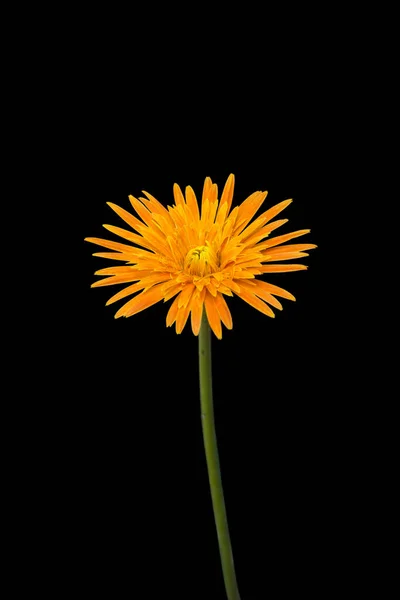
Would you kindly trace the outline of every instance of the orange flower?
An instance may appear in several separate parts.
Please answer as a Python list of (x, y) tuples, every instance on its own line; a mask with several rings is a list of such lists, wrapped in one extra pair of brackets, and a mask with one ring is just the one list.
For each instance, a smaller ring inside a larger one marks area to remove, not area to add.
[(140, 220), (114, 203), (107, 203), (135, 232), (106, 224), (104, 228), (136, 245), (123, 244), (96, 238), (85, 238), (90, 242), (114, 251), (97, 253), (93, 255), (120, 261), (126, 264), (98, 270), (95, 274), (107, 276), (92, 285), (94, 287), (130, 283), (129, 287), (124, 288), (108, 300), (107, 305), (139, 292), (119, 309), (115, 317), (129, 317), (160, 301), (175, 298), (169, 309), (166, 320), (167, 327), (176, 324), (176, 333), (181, 333), (190, 314), (193, 333), (198, 336), (204, 305), (210, 326), (218, 338), (222, 338), (221, 320), (228, 329), (232, 329), (232, 318), (224, 296), (237, 295), (252, 306), (270, 317), (275, 317), (270, 306), (282, 310), (282, 305), (275, 296), (293, 300), (294, 296), (285, 290), (255, 277), (267, 273), (275, 273), (307, 269), (304, 265), (275, 263), (307, 256), (305, 251), (315, 248), (315, 244), (282, 244), (311, 231), (306, 229), (275, 237), (269, 238), (270, 233), (285, 223), (289, 219), (271, 220), (293, 201), (286, 200), (265, 211), (250, 224), (251, 220), (266, 198), (267, 192), (255, 192), (230, 212), (234, 187), (234, 174), (228, 178), (219, 201), (217, 187), (209, 177), (205, 178), (200, 212), (195, 193), (189, 185), (184, 196), (177, 183), (173, 189), (175, 204), (166, 208), (149, 193), (143, 192), (146, 197), (128, 197)]

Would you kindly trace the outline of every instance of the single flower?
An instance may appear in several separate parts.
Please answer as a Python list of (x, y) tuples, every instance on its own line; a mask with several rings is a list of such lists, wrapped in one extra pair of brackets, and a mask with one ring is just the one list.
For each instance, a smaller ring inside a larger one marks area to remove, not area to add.
[(85, 240), (113, 251), (95, 253), (94, 256), (120, 261), (126, 264), (101, 269), (94, 274), (107, 277), (94, 283), (92, 287), (120, 284), (130, 284), (109, 299), (107, 305), (136, 294), (117, 311), (115, 317), (129, 317), (162, 300), (166, 301), (174, 297), (166, 318), (167, 327), (175, 324), (177, 333), (181, 334), (190, 314), (192, 330), (195, 335), (199, 334), (204, 306), (209, 324), (217, 338), (222, 339), (221, 320), (228, 329), (232, 329), (232, 317), (224, 297), (235, 294), (268, 317), (275, 317), (271, 307), (281, 310), (282, 306), (277, 297), (294, 300), (292, 293), (258, 278), (266, 273), (277, 273), (307, 269), (305, 265), (283, 262), (308, 256), (306, 251), (315, 248), (315, 244), (303, 243), (285, 244), (289, 241), (309, 233), (309, 228), (270, 238), (270, 234), (289, 220), (285, 219), (272, 220), (293, 201), (286, 200), (268, 209), (253, 221), (254, 216), (265, 200), (267, 192), (256, 191), (230, 212), (234, 188), (234, 174), (228, 177), (219, 201), (217, 187), (209, 177), (205, 178), (200, 211), (197, 199), (192, 187), (186, 187), (185, 197), (177, 183), (173, 188), (175, 204), (166, 208), (150, 194), (143, 190), (144, 197), (128, 196), (132, 206), (141, 220), (113, 203), (107, 203), (134, 231), (104, 224), (106, 229), (132, 243), (127, 244), (90, 237)]

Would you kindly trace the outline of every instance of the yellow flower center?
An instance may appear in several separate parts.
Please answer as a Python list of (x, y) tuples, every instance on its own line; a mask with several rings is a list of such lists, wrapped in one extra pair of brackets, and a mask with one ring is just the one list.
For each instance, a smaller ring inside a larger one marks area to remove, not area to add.
[(210, 246), (198, 246), (187, 253), (184, 264), (185, 271), (192, 275), (203, 277), (204, 276), (216, 272), (218, 269), (217, 258), (215, 253)]

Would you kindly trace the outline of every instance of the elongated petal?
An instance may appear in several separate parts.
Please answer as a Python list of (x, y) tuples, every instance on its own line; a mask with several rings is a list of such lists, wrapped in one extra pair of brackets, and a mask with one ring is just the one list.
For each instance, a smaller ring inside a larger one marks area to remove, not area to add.
[(150, 212), (138, 199), (131, 195), (130, 194), (129, 199), (133, 207), (137, 213), (142, 219), (146, 225), (150, 226), (152, 221), (151, 213)]
[[(185, 326), (190, 312), (191, 304), (191, 297), (194, 290), (194, 285), (190, 290), (190, 294), (189, 299), (185, 305), (185, 306), (180, 307), (178, 302), (178, 313), (176, 319), (176, 334), (180, 334)], [(181, 297), (183, 293), (182, 291)]]
[(153, 196), (149, 193), (143, 190), (143, 194), (149, 199), (149, 204), (153, 212), (154, 213), (156, 213), (166, 219), (167, 222), (171, 225), (172, 225), (172, 221), (170, 216), (166, 208)]
[(218, 293), (215, 299), (215, 304), (218, 311), (219, 316), (224, 324), (228, 329), (232, 329), (233, 327), (232, 317), (230, 311), (226, 302), (224, 298), (221, 293)]
[(296, 300), (294, 296), (290, 293), (282, 288), (259, 279), (257, 279), (257, 286), (274, 295), (277, 296), (290, 300), (294, 301)]
[(194, 284), (187, 284), (180, 295), (178, 305), (179, 309), (186, 306), (188, 303), (194, 290)]
[(217, 308), (214, 297), (206, 290), (205, 301), (205, 306), (207, 317), (209, 323), (211, 328), (218, 339), (222, 339), (222, 333), (221, 320)]
[(156, 303), (162, 299), (162, 292), (161, 287), (162, 286), (158, 285), (136, 296), (126, 304), (115, 314), (115, 318), (118, 318), (122, 316), (128, 317), (133, 315), (151, 306)]
[(119, 275), (111, 276), (93, 283), (91, 287), (98, 287), (111, 285), (130, 282), (139, 280), (143, 283), (143, 287), (149, 287), (165, 281), (170, 279), (169, 274), (161, 273), (154, 273), (147, 277), (146, 278), (145, 273), (141, 275), (136, 271), (133, 271), (129, 274), (123, 275)]
[(267, 304), (258, 298), (255, 294), (248, 291), (242, 286), (240, 291), (237, 295), (243, 300), (261, 312), (273, 318), (275, 317), (274, 313)]
[(230, 279), (225, 279), (224, 281), (224, 285), (231, 290), (236, 293), (240, 292), (240, 287), (238, 283)]
[[(113, 275), (119, 275), (137, 273), (137, 271), (133, 270), (136, 268), (132, 266), (127, 265), (129, 266), (115, 266), (102, 269), (99, 270), (95, 272), (95, 275), (102, 275), (106, 276)], [(141, 276), (140, 274), (139, 277)]]
[(223, 284), (220, 284), (218, 288), (219, 293), (233, 297), (233, 293), (232, 290)]
[(276, 254), (266, 254), (262, 259), (262, 263), (268, 262), (285, 261), (309, 256), (309, 254), (308, 253), (300, 252), (283, 252), (278, 255)]
[(171, 305), (167, 314), (166, 320), (166, 324), (168, 328), (169, 327), (172, 326), (176, 319), (178, 312), (179, 309), (178, 304), (179, 300), (179, 296), (176, 296), (176, 297)]
[[(102, 224), (104, 228), (118, 236), (133, 242), (140, 245), (144, 245), (144, 247), (147, 247), (145, 238), (143, 238), (137, 234), (119, 227), (106, 224)], [(140, 243), (144, 241), (144, 244)]]
[(193, 333), (197, 336), (200, 330), (202, 315), (203, 311), (204, 299), (207, 289), (203, 288), (202, 292), (194, 293), (190, 302), (191, 318), (191, 324)]
[(206, 177), (204, 183), (202, 197), (202, 209), (203, 211), (203, 206), (205, 202), (206, 199), (209, 199), (209, 193), (212, 185), (212, 181), (210, 177)]
[(197, 199), (193, 189), (191, 186), (187, 186), (186, 189), (186, 201), (187, 205), (191, 211), (196, 224), (200, 217), (199, 214), (199, 209)]
[(113, 210), (128, 224), (135, 230), (140, 233), (145, 230), (145, 225), (137, 219), (130, 213), (124, 209), (110, 202), (107, 202), (108, 206)]
[(165, 291), (164, 292), (163, 298), (164, 302), (168, 301), (170, 299), (180, 292), (182, 291), (182, 284), (180, 283), (174, 283), (174, 285), (170, 287)]
[(106, 306), (108, 306), (118, 301), (139, 291), (143, 290), (144, 286), (140, 281), (139, 282), (131, 285), (125, 288), (124, 288), (114, 295), (106, 302)]
[(268, 265), (262, 265), (259, 270), (262, 273), (278, 273), (296, 271), (302, 270), (306, 270), (308, 267), (304, 265), (298, 264), (288, 264), (284, 265), (274, 264)]
[(280, 310), (283, 309), (282, 305), (274, 296), (259, 285), (259, 280), (254, 280), (256, 281), (250, 283), (246, 282), (241, 282), (241, 289), (244, 289), (260, 298), (269, 304)]
[[(247, 238), (246, 230), (242, 233), (246, 236), (240, 240), (243, 242), (243, 247), (249, 247), (256, 244), (261, 240), (269, 236), (272, 231), (283, 225), (288, 222), (288, 219), (281, 219), (268, 224), (256, 231), (251, 235)], [(263, 249), (269, 245), (265, 242), (263, 245)], [(258, 245), (253, 247), (256, 249), (260, 249)]]
[(183, 194), (179, 185), (175, 183), (173, 187), (173, 193), (175, 201), (176, 206), (182, 205), (183, 207), (185, 204), (185, 200)]
[(295, 252), (303, 252), (311, 249), (315, 249), (317, 246), (314, 244), (285, 244), (287, 245), (282, 245), (275, 247), (269, 248), (267, 254), (270, 255), (274, 255), (278, 256), (280, 253)]
[(89, 237), (84, 239), (85, 241), (113, 250), (120, 252), (128, 253), (137, 250), (135, 247), (120, 243), (102, 239), (100, 238)]
[(122, 283), (126, 283), (139, 280), (136, 274), (126, 274), (128, 275), (123, 275), (107, 277), (104, 279), (99, 280), (95, 282), (90, 286), (93, 288), (106, 286), (113, 285)]
[(228, 216), (232, 203), (235, 182), (235, 178), (233, 174), (230, 174), (226, 182), (221, 196), (220, 205), (220, 211), (226, 203), (226, 209), (225, 215)]
[(131, 254), (116, 252), (109, 252), (111, 253), (104, 252), (100, 252), (98, 253), (93, 253), (93, 256), (103, 258), (120, 261), (132, 263), (130, 264), (136, 264), (135, 256)]
[(283, 210), (293, 202), (293, 200), (292, 199), (288, 199), (272, 207), (260, 215), (260, 217), (266, 218), (266, 222), (270, 221), (272, 219)]
[(239, 212), (234, 233), (234, 235), (239, 235), (247, 225), (253, 217), (264, 201), (267, 196), (268, 192), (256, 192), (249, 197), (239, 208)]
[(264, 247), (267, 248), (273, 247), (284, 243), (289, 240), (306, 234), (310, 232), (310, 229), (303, 229), (305, 230), (300, 230), (280, 236), (273, 238), (272, 238), (263, 244)]

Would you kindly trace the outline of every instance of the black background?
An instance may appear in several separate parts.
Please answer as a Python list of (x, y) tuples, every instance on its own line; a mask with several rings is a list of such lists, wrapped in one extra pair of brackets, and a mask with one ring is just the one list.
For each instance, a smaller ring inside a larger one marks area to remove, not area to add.
[(233, 330), (212, 341), (214, 402), (223, 482), (241, 599), (285, 597), (300, 590), (318, 598), (340, 589), (349, 572), (356, 569), (353, 550), (362, 540), (359, 499), (354, 491), (366, 468), (354, 433), (361, 427), (357, 401), (349, 404), (342, 381), (351, 364), (352, 336), (342, 337), (338, 313), (347, 286), (338, 275), (337, 252), (342, 241), (340, 192), (346, 196), (344, 153), (348, 141), (341, 133), (341, 88), (334, 85), (335, 57), (328, 52), (315, 64), (315, 44), (293, 43), (289, 59), (280, 45), (266, 45), (266, 34), (252, 37), (245, 55), (239, 36), (206, 61), (193, 37), (184, 35), (166, 57), (150, 36), (146, 47), (132, 42), (127, 63), (119, 60), (128, 51), (109, 42), (106, 27), (86, 50), (53, 94), (64, 99), (55, 120), (53, 158), (60, 172), (52, 191), (64, 240), (54, 228), (52, 241), (67, 256), (63, 273), (58, 265), (50, 278), (57, 290), (49, 302), (58, 316), (45, 320), (54, 337), (48, 361), (35, 373), (42, 394), (30, 410), (34, 427), (31, 458), (25, 456), (27, 475), (34, 477), (29, 493), (40, 510), (26, 516), (44, 542), (43, 569), (32, 575), (40, 580), (51, 571), (54, 597), (65, 591), (119, 597), (225, 598), (205, 462), (200, 419), (197, 343), (188, 323), (180, 336), (164, 325), (169, 304), (160, 303), (128, 319), (113, 319), (119, 305), (104, 306), (115, 288), (90, 289), (96, 270), (113, 263), (91, 256), (98, 248), (84, 242), (86, 236), (113, 238), (101, 223), (123, 225), (107, 205), (108, 200), (130, 211), (128, 195), (148, 191), (165, 205), (173, 203), (172, 184), (191, 185), (199, 198), (206, 175), (222, 187), (231, 171), (237, 176), (233, 207), (257, 189), (270, 191), (262, 210), (290, 197), (295, 200), (281, 216), (290, 219), (278, 234), (310, 227), (312, 232), (300, 240), (319, 245), (303, 261), (309, 270), (263, 277), (295, 294), (297, 302), (282, 300), (284, 310), (271, 320), (236, 297), (227, 299), (233, 318)]

